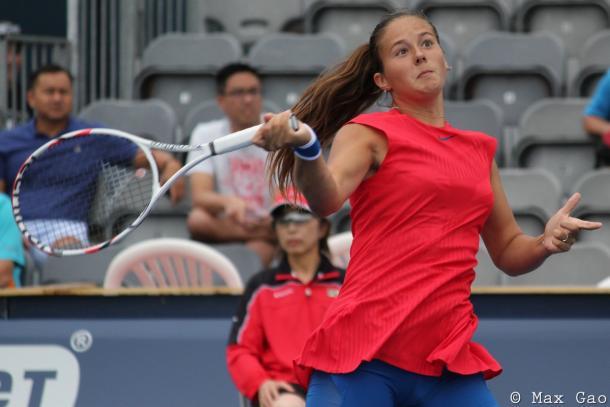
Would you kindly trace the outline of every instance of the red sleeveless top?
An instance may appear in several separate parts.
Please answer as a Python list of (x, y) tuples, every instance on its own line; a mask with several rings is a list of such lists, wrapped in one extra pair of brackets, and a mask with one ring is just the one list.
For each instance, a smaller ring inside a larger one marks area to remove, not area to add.
[(376, 359), (417, 374), (439, 376), (445, 368), (459, 374), (482, 373), (487, 380), (501, 373), (501, 366), (482, 346), (471, 341), (478, 323), (470, 298), (480, 234), (493, 206), (493, 194), (490, 181), (491, 168), (497, 140), (480, 132), (459, 130), (447, 124), (441, 128), (430, 126), (395, 110), (384, 112), (359, 115), (350, 122), (372, 127), (387, 137), (388, 151), (376, 174), (359, 185), (350, 198), (353, 236), (351, 258), (339, 297), (328, 309), (321, 325), (308, 339), (303, 352), (296, 363), (300, 378), (307, 384), (307, 372), (312, 368), (331, 373), (346, 373), (355, 370), (361, 362)]

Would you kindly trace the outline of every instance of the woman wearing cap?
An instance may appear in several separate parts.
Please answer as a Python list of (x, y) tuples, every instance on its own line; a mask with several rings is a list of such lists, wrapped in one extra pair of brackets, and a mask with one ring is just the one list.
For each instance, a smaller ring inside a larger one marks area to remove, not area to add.
[(271, 211), (274, 227), (281, 251), (278, 265), (253, 276), (248, 283), (234, 320), (227, 349), (228, 369), (239, 391), (252, 400), (253, 404), (265, 407), (305, 407), (305, 391), (297, 382), (293, 369), (293, 361), (299, 354), (306, 339), (320, 322), (330, 303), (337, 297), (344, 272), (331, 264), (327, 256), (328, 248), (326, 240), (329, 232), (329, 223), (326, 219), (317, 217), (310, 211), (304, 198), (295, 194), (297, 198), (297, 203), (290, 203), (280, 195)]
[[(443, 92), (448, 68), (435, 27), (420, 13), (405, 11), (389, 15), (375, 27), (368, 43), (357, 48), (345, 61), (313, 82), (292, 110), (303, 123), (290, 123), (290, 112), (264, 116), (266, 123), (253, 138), (254, 143), (273, 152), (270, 168), (281, 186), (295, 181), (315, 213), (325, 216), (336, 211), (350, 198), (353, 240), (346, 279), (338, 299), (331, 305), (319, 328), (309, 337), (297, 362), (304, 384), (313, 370), (307, 396), (307, 407), (360, 406), (388, 407), (417, 405), (421, 407), (454, 406), (497, 406), (484, 381), (501, 373), (501, 366), (483, 347), (471, 340), (478, 322), (469, 298), (480, 234), (495, 264), (510, 276), (531, 272), (550, 255), (569, 250), (579, 229), (599, 229), (600, 223), (583, 221), (569, 216), (581, 197), (576, 193), (547, 223), (544, 234), (533, 238), (522, 233), (509, 207), (494, 159), (496, 139), (479, 132), (454, 129), (445, 119)], [(384, 94), (393, 107), (387, 112), (361, 114)], [(328, 164), (320, 155), (320, 143), (328, 145), (332, 144)]]

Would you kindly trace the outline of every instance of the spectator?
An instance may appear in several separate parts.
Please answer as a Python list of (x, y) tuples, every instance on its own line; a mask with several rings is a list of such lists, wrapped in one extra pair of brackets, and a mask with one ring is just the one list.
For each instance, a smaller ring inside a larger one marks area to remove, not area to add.
[(293, 360), (299, 353), (306, 339), (320, 322), (327, 308), (337, 295), (344, 273), (332, 265), (327, 257), (328, 247), (326, 241), (329, 231), (329, 221), (313, 215), (302, 196), (297, 196), (297, 205), (291, 205), (281, 195), (271, 213), (281, 252), (281, 261), (277, 267), (259, 273), (250, 279), (234, 320), (227, 351), (228, 368), (240, 392), (252, 400), (255, 406), (269, 407), (290, 406), (305, 406), (305, 391), (297, 383), (292, 367)]
[(610, 68), (599, 82), (592, 99), (584, 112), (583, 124), (585, 131), (594, 136), (596, 140), (596, 166), (610, 166)]
[[(271, 201), (265, 174), (265, 161), (268, 153), (253, 146), (225, 155), (215, 156), (193, 168), (190, 173), (193, 207), (188, 219), (188, 228), (194, 239), (209, 242), (243, 242), (260, 256), (263, 265), (267, 266), (273, 258), (275, 247), (270, 219), (266, 213)], [(239, 63), (232, 63), (222, 68), (216, 76), (217, 96), (216, 101), (226, 117), (222, 119), (199, 124), (194, 130), (191, 139), (191, 144), (199, 144), (209, 142), (221, 136), (253, 126), (261, 122), (262, 97), (261, 80), (257, 71), (247, 65)], [(187, 161), (192, 161), (198, 153), (188, 154)]]
[[(71, 131), (93, 127), (101, 127), (96, 123), (91, 123), (83, 121), (72, 116), (73, 77), (68, 70), (59, 65), (44, 65), (32, 74), (28, 88), (27, 97), (28, 103), (34, 112), (34, 118), (24, 124), (0, 133), (0, 191), (7, 192), (11, 190), (16, 174), (24, 160), (34, 151), (52, 138)], [(160, 177), (162, 181), (168, 178), (180, 168), (180, 163), (169, 154), (164, 152), (154, 151), (153, 155), (160, 169)], [(170, 190), (171, 195), (174, 202), (181, 197), (183, 189), (183, 181), (178, 181)], [(66, 197), (56, 196), (53, 202), (48, 202), (48, 206), (54, 208), (61, 207), (61, 200)], [(136, 164), (146, 162), (142, 154), (131, 150)], [(47, 243), (54, 244), (58, 241), (72, 243), (77, 236), (66, 236), (65, 240), (61, 239)], [(75, 173), (75, 179), (85, 180), (78, 177), (78, 169), (72, 168)], [(82, 187), (87, 183), (83, 180), (80, 184), (75, 184), (75, 188)], [(43, 257), (38, 257), (36, 252), (36, 260), (42, 261)], [(84, 227), (83, 234), (88, 233)]]
[(0, 288), (8, 288), (19, 287), (21, 284), (21, 273), (25, 266), (25, 261), (21, 235), (13, 218), (10, 199), (6, 194), (0, 193)]

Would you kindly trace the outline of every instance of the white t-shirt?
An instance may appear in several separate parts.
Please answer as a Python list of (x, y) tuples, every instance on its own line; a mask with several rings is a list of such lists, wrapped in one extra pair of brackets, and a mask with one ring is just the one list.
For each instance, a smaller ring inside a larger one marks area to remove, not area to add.
[[(248, 202), (253, 211), (261, 216), (268, 214), (272, 200), (269, 193), (268, 181), (265, 170), (265, 165), (268, 152), (256, 146), (250, 146), (242, 149), (212, 157), (195, 166), (188, 173), (204, 173), (211, 174), (214, 179), (216, 190), (219, 194), (237, 196)], [(230, 133), (229, 120), (221, 119), (198, 124), (193, 131), (190, 141), (191, 145), (207, 143)], [(187, 163), (193, 160), (201, 153), (197, 152), (188, 152)]]

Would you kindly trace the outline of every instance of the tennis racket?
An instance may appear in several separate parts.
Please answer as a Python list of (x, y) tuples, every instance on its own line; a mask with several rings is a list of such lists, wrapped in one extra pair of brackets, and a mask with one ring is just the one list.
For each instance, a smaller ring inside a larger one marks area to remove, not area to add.
[[(162, 143), (146, 139), (116, 129), (94, 128), (74, 131), (53, 139), (33, 152), (22, 165), (14, 181), (12, 193), (13, 214), (21, 232), (30, 243), (45, 253), (56, 256), (67, 256), (93, 253), (120, 241), (141, 223), (156, 203), (168, 190), (175, 181), (201, 162), (212, 156), (229, 152), (251, 145), (251, 139), (261, 125), (258, 125), (217, 139), (212, 142), (193, 146)], [(182, 167), (161, 186), (159, 182), (159, 172), (152, 153), (154, 149), (175, 152), (201, 151), (201, 155)]]

